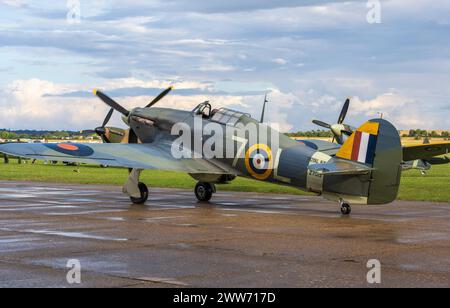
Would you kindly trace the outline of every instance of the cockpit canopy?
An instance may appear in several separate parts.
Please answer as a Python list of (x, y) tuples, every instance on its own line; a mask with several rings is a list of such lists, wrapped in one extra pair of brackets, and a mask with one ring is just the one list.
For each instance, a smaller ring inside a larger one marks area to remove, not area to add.
[(221, 109), (215, 111), (211, 119), (211, 120), (222, 124), (234, 126), (243, 116), (251, 117), (249, 116), (251, 115), (225, 108), (221, 108)]
[(251, 114), (244, 113), (226, 108), (214, 109), (213, 111), (210, 102), (204, 102), (196, 107), (193, 111), (193, 115), (201, 115), (202, 117), (221, 124), (234, 126), (240, 119), (244, 116), (251, 118)]

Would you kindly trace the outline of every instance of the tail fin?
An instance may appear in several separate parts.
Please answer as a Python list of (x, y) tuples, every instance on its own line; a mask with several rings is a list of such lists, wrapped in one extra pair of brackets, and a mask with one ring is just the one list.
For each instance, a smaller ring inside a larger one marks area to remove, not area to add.
[(368, 204), (384, 204), (392, 202), (397, 198), (400, 182), (401, 175), (402, 149), (399, 133), (393, 125), (387, 121), (382, 119), (375, 119), (367, 122), (355, 131), (340, 149), (336, 156), (340, 158), (365, 164), (369, 167), (374, 169), (371, 173), (370, 185), (368, 195)]

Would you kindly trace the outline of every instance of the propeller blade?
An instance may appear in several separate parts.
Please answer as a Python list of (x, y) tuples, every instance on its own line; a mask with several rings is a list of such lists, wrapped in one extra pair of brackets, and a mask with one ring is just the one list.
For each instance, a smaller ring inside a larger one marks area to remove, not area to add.
[(173, 88), (172, 86), (168, 88), (161, 93), (152, 101), (145, 107), (148, 108), (149, 108), (153, 106), (168, 94), (173, 90)]
[(137, 144), (138, 142), (138, 138), (136, 134), (133, 129), (130, 129), (129, 136), (129, 143), (132, 144)]
[(131, 113), (130, 112), (112, 99), (100, 91), (96, 90), (94, 90), (94, 94), (98, 97), (106, 104), (115, 110), (126, 116), (127, 116)]
[(103, 143), (111, 143), (111, 142), (106, 135), (103, 135), (101, 136), (103, 141), (105, 142)]
[(104, 120), (104, 121), (102, 125), (104, 128), (107, 125), (111, 118), (113, 114), (114, 110), (115, 109), (111, 108)]
[(331, 125), (327, 123), (317, 120), (313, 120), (312, 122), (317, 125), (328, 129), (331, 129)]
[(350, 101), (350, 99), (347, 99), (341, 111), (341, 113), (338, 120), (338, 124), (342, 124), (345, 120), (347, 113), (349, 109)]
[(122, 138), (125, 134), (123, 132), (117, 131), (110, 129), (110, 134), (115, 134), (113, 135), (122, 136)]
[(102, 138), (103, 142), (106, 143), (110, 143), (110, 141), (108, 137), (107, 136), (107, 128), (103, 127), (99, 127), (95, 129), (95, 133)]

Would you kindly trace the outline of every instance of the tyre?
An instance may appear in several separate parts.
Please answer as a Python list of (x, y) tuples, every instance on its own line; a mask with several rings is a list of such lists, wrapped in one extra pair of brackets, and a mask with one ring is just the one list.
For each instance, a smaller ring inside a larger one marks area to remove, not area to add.
[(342, 203), (341, 209), (341, 213), (344, 215), (348, 215), (350, 214), (352, 210), (350, 205), (346, 203), (344, 203), (343, 205)]
[(147, 201), (149, 196), (149, 192), (148, 188), (144, 183), (140, 182), (138, 185), (140, 192), (141, 195), (140, 198), (129, 197), (133, 204), (143, 204)]
[(199, 182), (196, 186), (195, 189), (195, 194), (197, 198), (200, 202), (205, 202), (210, 201), (212, 197), (214, 192), (214, 188), (212, 184)]

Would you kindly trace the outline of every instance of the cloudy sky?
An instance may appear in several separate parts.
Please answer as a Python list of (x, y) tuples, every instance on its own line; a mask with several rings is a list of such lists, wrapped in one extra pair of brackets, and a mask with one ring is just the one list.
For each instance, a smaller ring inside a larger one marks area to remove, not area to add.
[[(268, 120), (280, 124), (284, 131), (314, 128), (310, 120), (316, 118), (330, 122), (336, 121), (341, 107), (347, 97), (353, 97), (348, 123), (356, 126), (381, 112), (400, 129), (417, 128), (450, 129), (450, 0), (381, 0), (381, 24), (367, 23), (367, 0), (342, 1), (334, 0), (126, 0), (79, 0), (80, 16), (76, 11), (77, 1), (0, 0), (0, 128), (23, 129), (82, 129), (99, 126), (108, 108), (91, 94), (93, 88), (102, 89), (128, 107), (143, 106), (168, 85), (175, 85), (176, 90), (160, 106), (190, 109), (202, 101), (210, 100), (214, 106), (226, 106), (259, 116), (264, 94), (269, 91), (270, 104)], [(120, 124), (117, 114), (112, 124)]]

